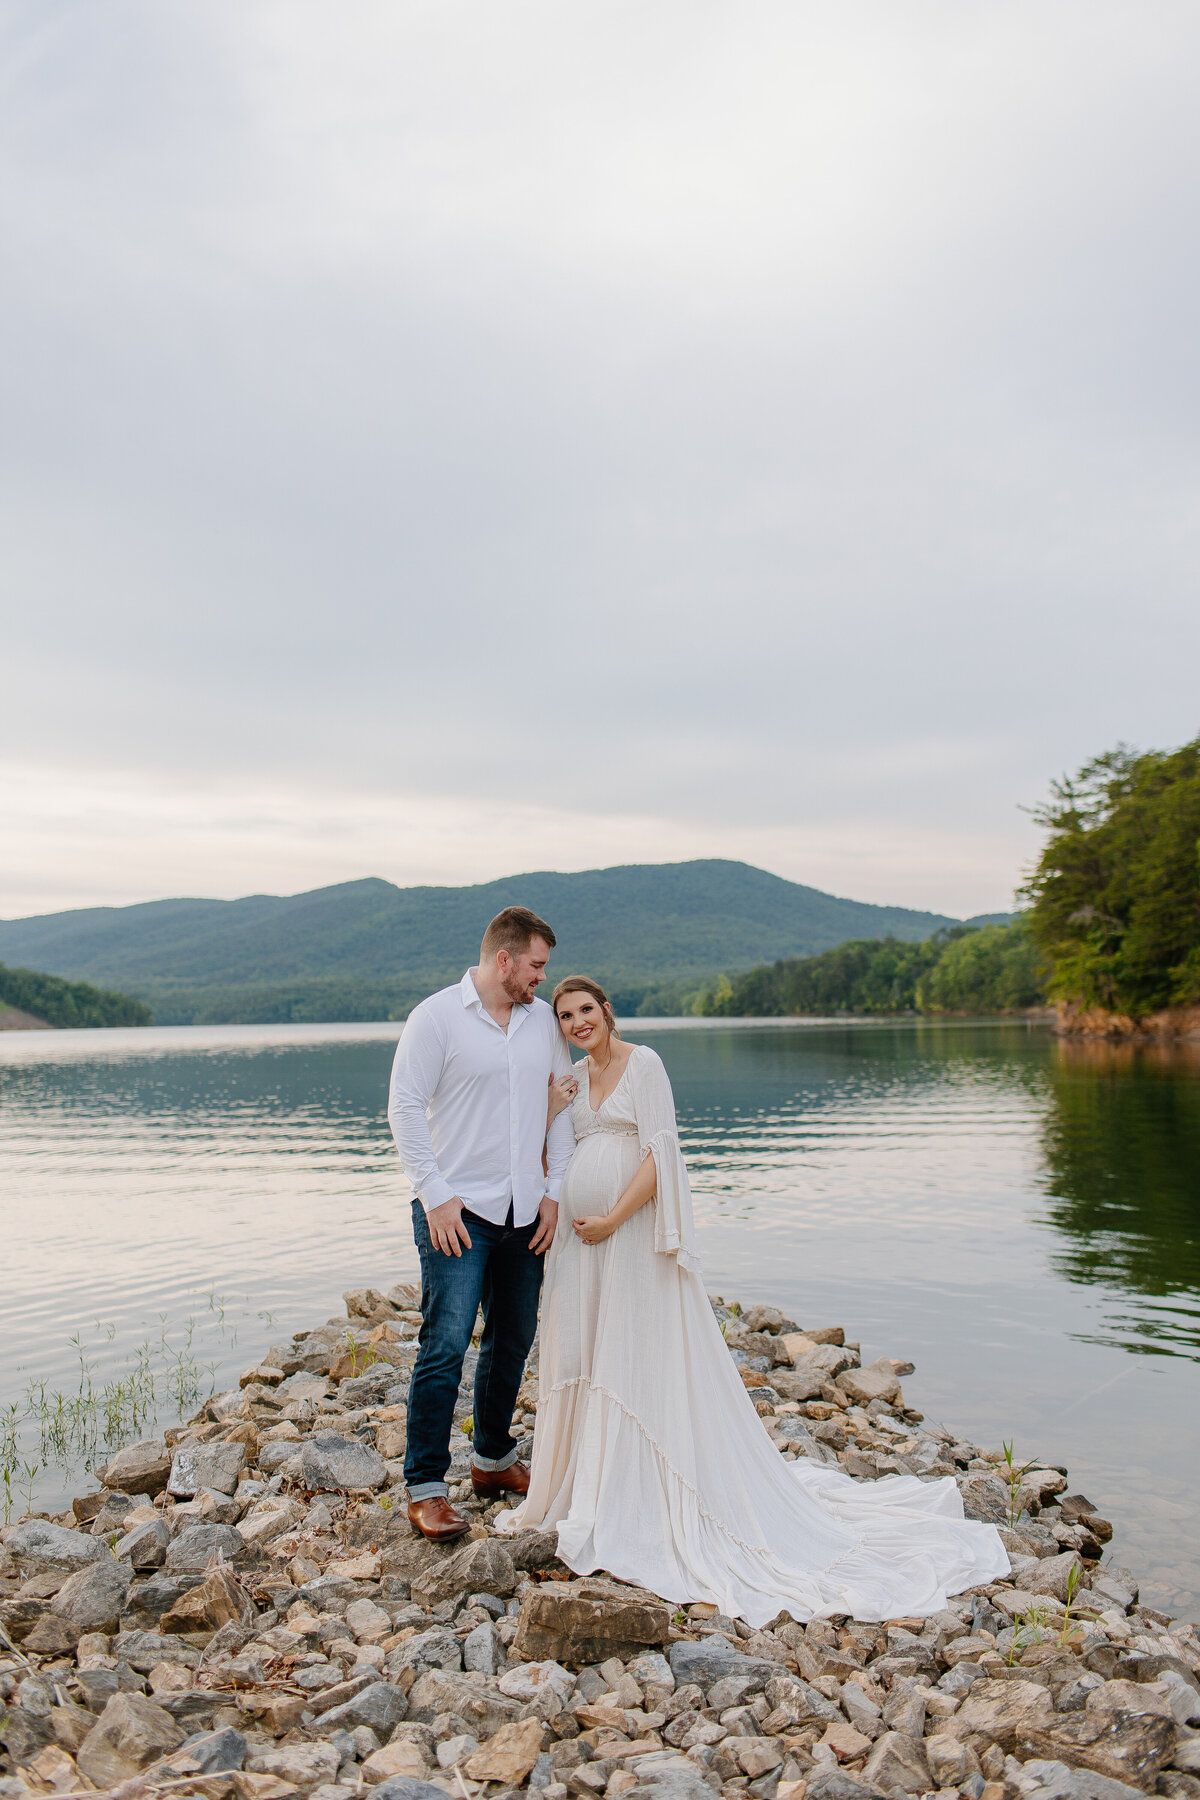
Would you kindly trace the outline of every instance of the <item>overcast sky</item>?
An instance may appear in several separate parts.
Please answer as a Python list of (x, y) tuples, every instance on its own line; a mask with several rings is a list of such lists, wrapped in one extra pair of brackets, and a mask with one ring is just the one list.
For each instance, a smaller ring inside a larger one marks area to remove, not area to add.
[(1197, 339), (1200, 13), (1193, 0), (940, 0), (761, 0), (486, 0), (191, 0), (4, 4), (0, 146), (3, 698), (0, 707), (0, 915), (180, 894), (287, 892), (373, 873), (403, 884), (712, 855), (738, 857), (845, 895), (961, 913), (1004, 907), (1039, 837), (1021, 808), (1043, 799), (1049, 779), (1116, 742), (1173, 746), (1200, 729)]

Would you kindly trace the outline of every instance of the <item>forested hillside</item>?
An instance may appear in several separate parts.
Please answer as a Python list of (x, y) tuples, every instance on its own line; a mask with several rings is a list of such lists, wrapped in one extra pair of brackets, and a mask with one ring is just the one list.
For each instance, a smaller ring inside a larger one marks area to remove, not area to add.
[(55, 1028), (84, 1028), (149, 1025), (152, 1021), (150, 1010), (142, 1003), (124, 994), (96, 988), (86, 983), (74, 983), (30, 969), (8, 968), (0, 963), (0, 1006), (9, 1007)]
[(1094, 759), (1072, 778), (1055, 784), (1039, 819), (1050, 834), (1027, 888), (1029, 931), (1048, 962), (1050, 997), (1075, 1010), (1098, 1009), (1135, 1020), (1165, 1009), (1200, 1005), (1200, 741), (1198, 737), (1176, 751), (1137, 753), (1123, 746)]
[(937, 928), (957, 923), (947, 917), (841, 899), (736, 862), (712, 860), (679, 864), (630, 866), (569, 874), (534, 872), (468, 888), (398, 888), (374, 878), (289, 897), (255, 896), (235, 901), (178, 899), (121, 908), (95, 908), (0, 924), (0, 955), (50, 968), (65, 977), (118, 985), (151, 1003), (158, 1021), (334, 1019), (401, 1017), (425, 992), (454, 979), (473, 961), (486, 921), (505, 904), (526, 903), (549, 919), (559, 938), (552, 971), (587, 970), (609, 984), (621, 1010), (670, 1011), (714, 981), (719, 970), (734, 972), (772, 958), (808, 954), (852, 938), (924, 939)]

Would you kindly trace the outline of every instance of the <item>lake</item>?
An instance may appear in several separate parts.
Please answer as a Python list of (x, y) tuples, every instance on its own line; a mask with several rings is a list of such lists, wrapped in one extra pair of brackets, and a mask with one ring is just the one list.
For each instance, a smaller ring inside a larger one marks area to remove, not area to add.
[[(777, 1304), (803, 1325), (843, 1324), (864, 1355), (907, 1356), (918, 1366), (904, 1384), (908, 1402), (988, 1447), (1014, 1438), (1018, 1455), (1069, 1464), (1072, 1484), (1118, 1526), (1110, 1557), (1135, 1569), (1150, 1603), (1195, 1617), (1200, 1611), (1200, 1051), (1066, 1043), (1027, 1025), (654, 1021), (628, 1023), (625, 1033), (658, 1049), (674, 1082), (709, 1291)], [(212, 1385), (227, 1386), (279, 1335), (341, 1313), (342, 1290), (411, 1278), (416, 1270), (407, 1199), (383, 1113), (396, 1025), (0, 1033), (0, 1178), (4, 1249), (0, 1286), (0, 1511), (62, 1507), (79, 1487), (79, 1462), (116, 1438), (191, 1411)]]

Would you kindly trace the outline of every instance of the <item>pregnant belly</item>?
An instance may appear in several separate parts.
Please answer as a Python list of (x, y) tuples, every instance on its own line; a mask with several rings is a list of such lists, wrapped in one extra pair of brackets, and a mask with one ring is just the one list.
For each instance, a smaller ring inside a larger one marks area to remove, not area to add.
[(637, 1170), (641, 1157), (637, 1138), (632, 1136), (595, 1132), (578, 1142), (564, 1178), (561, 1201), (563, 1211), (569, 1219), (607, 1213), (617, 1202)]

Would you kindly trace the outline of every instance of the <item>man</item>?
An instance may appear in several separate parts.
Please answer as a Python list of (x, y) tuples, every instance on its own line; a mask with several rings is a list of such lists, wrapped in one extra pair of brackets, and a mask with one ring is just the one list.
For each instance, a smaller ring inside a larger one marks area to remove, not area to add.
[(556, 939), (549, 925), (526, 907), (508, 907), (491, 920), (483, 939), (478, 967), (413, 1009), (397, 1047), (391, 1081), (389, 1119), (405, 1173), (414, 1187), (413, 1223), (422, 1269), (422, 1324), (409, 1398), (405, 1469), (411, 1522), (428, 1538), (441, 1542), (464, 1534), (470, 1523), (448, 1499), (449, 1438), (464, 1359), (480, 1306), (485, 1322), (475, 1378), (472, 1483), (476, 1495), (524, 1494), (530, 1479), (510, 1431), (512, 1412), (536, 1328), (544, 1255), (554, 1238), (562, 1176), (574, 1145), (573, 1132), (564, 1112), (546, 1132), (549, 1081), (570, 1071), (570, 1058), (551, 1008), (535, 996)]

